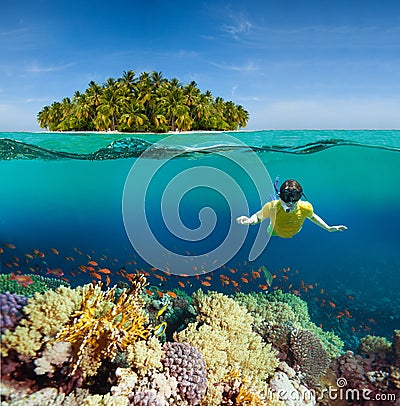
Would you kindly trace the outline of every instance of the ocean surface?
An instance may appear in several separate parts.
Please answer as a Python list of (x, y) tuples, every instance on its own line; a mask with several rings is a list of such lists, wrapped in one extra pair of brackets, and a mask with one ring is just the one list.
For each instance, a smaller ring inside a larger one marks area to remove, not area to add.
[[(399, 254), (400, 206), (400, 131), (249, 131), (226, 133), (193, 133), (168, 135), (103, 133), (0, 133), (0, 223), (1, 273), (53, 275), (52, 270), (61, 268), (64, 277), (74, 286), (102, 278), (104, 283), (113, 284), (138, 271), (146, 272), (150, 283), (166, 289), (180, 288), (190, 293), (199, 288), (227, 293), (265, 291), (267, 281), (253, 272), (265, 265), (273, 277), (269, 290), (278, 289), (297, 294), (307, 301), (314, 322), (340, 335), (349, 347), (355, 346), (359, 337), (371, 334), (392, 337), (393, 329), (400, 327), (400, 258)], [(282, 182), (287, 179), (298, 179), (317, 214), (330, 225), (347, 225), (348, 231), (329, 233), (307, 220), (300, 232), (291, 239), (273, 237), (268, 241), (265, 224), (248, 227), (236, 225), (235, 217), (252, 214), (273, 197), (276, 176)], [(82, 269), (90, 261), (98, 263), (98, 267), (111, 269), (108, 281), (103, 274)]]

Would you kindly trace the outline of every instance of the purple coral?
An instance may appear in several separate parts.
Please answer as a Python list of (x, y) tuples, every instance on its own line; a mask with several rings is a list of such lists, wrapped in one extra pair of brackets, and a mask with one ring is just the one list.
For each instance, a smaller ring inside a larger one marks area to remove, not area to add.
[(22, 309), (27, 303), (27, 298), (13, 293), (6, 292), (0, 294), (0, 308), (1, 306), (0, 321), (1, 333), (4, 333), (6, 329), (13, 330), (18, 323), (23, 317)]
[(134, 394), (128, 396), (131, 405), (138, 406), (167, 406), (167, 402), (163, 399), (157, 396), (157, 394), (155, 390), (145, 390), (143, 391), (134, 393)]
[(166, 372), (169, 376), (174, 377), (178, 382), (177, 393), (179, 397), (176, 401), (186, 401), (189, 406), (198, 405), (207, 386), (206, 371), (206, 364), (200, 352), (195, 348), (185, 342), (181, 343), (173, 342), (166, 342), (163, 347), (164, 353), (161, 360)]

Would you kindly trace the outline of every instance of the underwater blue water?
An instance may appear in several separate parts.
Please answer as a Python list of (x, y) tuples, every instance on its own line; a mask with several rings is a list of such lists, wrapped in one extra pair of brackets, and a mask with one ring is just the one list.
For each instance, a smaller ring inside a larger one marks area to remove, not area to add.
[[(210, 286), (205, 286), (196, 277), (182, 278), (187, 290), (191, 292), (199, 287), (231, 293), (236, 289), (244, 291), (260, 291), (259, 285), (266, 282), (251, 278), (251, 272), (264, 264), (275, 277), (272, 288), (278, 288), (301, 295), (308, 303), (315, 322), (346, 336), (348, 344), (352, 335), (371, 333), (390, 337), (394, 328), (400, 328), (400, 258), (398, 254), (400, 221), (400, 131), (255, 131), (230, 134), (253, 149), (253, 153), (225, 142), (220, 133), (174, 134), (177, 149), (185, 154), (173, 159), (168, 159), (170, 152), (158, 148), (149, 161), (167, 158), (167, 164), (153, 177), (146, 196), (131, 190), (133, 205), (145, 199), (147, 222), (163, 246), (184, 255), (197, 255), (207, 253), (237, 230), (232, 219), (258, 211), (270, 198), (268, 193), (260, 199), (256, 191), (263, 179), (253, 180), (238, 166), (218, 156), (218, 151), (225, 150), (252, 166), (255, 153), (271, 177), (264, 182), (270, 187), (276, 176), (282, 181), (289, 178), (297, 179), (302, 185), (307, 198), (313, 205), (315, 212), (330, 225), (344, 224), (349, 228), (346, 232), (328, 233), (307, 220), (299, 234), (290, 239), (272, 238), (256, 261), (249, 261), (249, 255), (260, 226), (251, 226), (243, 243), (227, 264), (211, 273)], [(80, 272), (78, 266), (93, 260), (112, 271), (112, 283), (122, 279), (120, 270), (149, 272), (149, 282), (168, 290), (177, 287), (178, 277), (164, 275), (165, 280), (152, 276), (157, 272), (132, 247), (125, 229), (122, 206), (125, 183), (132, 167), (146, 149), (163, 139), (165, 135), (133, 134), (0, 133), (0, 244), (4, 250), (1, 256), (1, 272), (39, 273), (46, 275), (47, 269), (62, 268), (67, 279), (75, 286), (92, 280), (88, 273)], [(212, 208), (215, 224), (209, 238), (191, 241), (173, 236), (165, 225), (165, 216), (160, 203), (171, 179), (191, 169), (215, 166), (234, 180), (232, 186), (220, 184), (229, 192), (229, 199), (217, 188), (206, 187), (203, 179), (194, 177), (195, 187), (184, 194), (176, 208), (173, 198), (166, 198), (166, 205), (176, 211), (184, 226), (193, 230), (203, 225), (198, 214), (206, 207)], [(239, 281), (239, 288), (219, 283), (221, 273)], [(352, 314), (351, 318), (337, 318), (337, 313), (346, 309)], [(35, 249), (45, 253), (45, 257), (26, 257)], [(141, 227), (133, 231), (138, 238), (147, 238)], [(235, 188), (241, 189), (246, 200), (244, 204)], [(8, 249), (3, 244), (14, 244), (16, 249)], [(134, 173), (139, 180), (142, 173)]]

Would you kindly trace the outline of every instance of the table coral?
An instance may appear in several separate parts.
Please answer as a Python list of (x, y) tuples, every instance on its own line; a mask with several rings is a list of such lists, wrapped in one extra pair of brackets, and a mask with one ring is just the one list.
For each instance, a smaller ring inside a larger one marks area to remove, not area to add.
[(34, 283), (26, 286), (24, 286), (16, 280), (10, 280), (10, 274), (0, 274), (0, 292), (3, 293), (7, 292), (14, 293), (24, 296), (32, 296), (36, 293), (43, 293), (50, 289), (56, 290), (60, 286), (70, 287), (69, 283), (65, 281), (60, 279), (44, 277), (39, 275), (32, 274), (26, 275), (30, 277), (33, 282)]
[(115, 287), (102, 292), (101, 285), (84, 285), (81, 304), (78, 309), (71, 316), (69, 321), (58, 334), (56, 338), (59, 341), (67, 341), (73, 344), (73, 356), (70, 375), (74, 374), (78, 367), (82, 368), (84, 376), (91, 376), (95, 374), (99, 365), (104, 358), (112, 359), (118, 351), (124, 351), (128, 345), (140, 339), (146, 339), (150, 332), (146, 325), (148, 319), (144, 312), (139, 288), (145, 284), (139, 284), (136, 289), (124, 290), (115, 302)]

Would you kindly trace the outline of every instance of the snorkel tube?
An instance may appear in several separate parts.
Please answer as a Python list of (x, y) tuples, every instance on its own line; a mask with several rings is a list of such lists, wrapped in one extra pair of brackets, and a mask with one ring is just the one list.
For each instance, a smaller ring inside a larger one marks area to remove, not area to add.
[(274, 186), (275, 194), (271, 194), (270, 196), (271, 200), (278, 200), (279, 198), (279, 191), (278, 187), (279, 179), (279, 175), (278, 175), (275, 180), (273, 186)]

